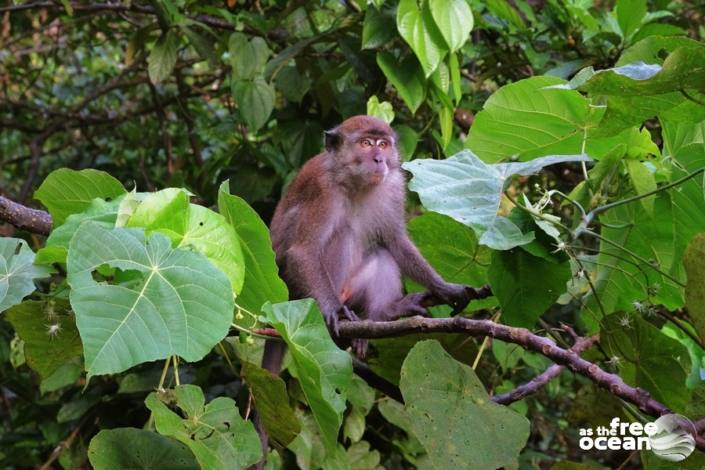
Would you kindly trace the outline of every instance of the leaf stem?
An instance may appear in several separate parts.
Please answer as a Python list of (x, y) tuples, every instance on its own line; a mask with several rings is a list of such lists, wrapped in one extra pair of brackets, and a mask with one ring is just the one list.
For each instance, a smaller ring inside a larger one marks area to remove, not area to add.
[(156, 390), (160, 391), (164, 390), (164, 384), (169, 366), (171, 358), (167, 358), (165, 361), (163, 369), (161, 374), (159, 383)]
[(180, 386), (180, 380), (178, 368), (178, 357), (175, 355), (172, 356), (173, 364), (173, 369), (176, 386)]
[[(476, 369), (479, 363), (481, 357), (484, 351), (489, 344), (490, 337), (486, 335), (481, 344), (477, 354), (473, 362), (472, 366), (471, 366), (473, 370), (477, 370)], [(497, 322), (501, 316), (501, 309), (493, 316), (492, 321)]]
[(676, 278), (667, 273), (656, 266), (648, 260), (644, 258), (632, 251), (605, 237), (604, 237), (597, 233), (586, 229), (582, 232), (594, 237), (628, 254), (637, 260), (643, 263), (664, 277), (670, 280), (682, 288), (685, 288), (685, 284)]

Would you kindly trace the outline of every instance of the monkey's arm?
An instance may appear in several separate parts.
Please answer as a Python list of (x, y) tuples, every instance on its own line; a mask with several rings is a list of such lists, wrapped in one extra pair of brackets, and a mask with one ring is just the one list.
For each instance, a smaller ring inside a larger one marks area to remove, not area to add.
[(460, 312), (474, 297), (474, 289), (460, 284), (448, 283), (439, 275), (423, 257), (417, 248), (409, 238), (405, 231), (399, 230), (396, 240), (387, 241), (388, 248), (401, 269), (402, 273), (429, 289), (440, 301), (453, 307), (456, 313)]
[(287, 267), (288, 273), (287, 277), (300, 286), (305, 286), (302, 290), (304, 295), (313, 296), (318, 303), (328, 326), (337, 337), (338, 334), (338, 316), (341, 312), (349, 320), (357, 320), (356, 315), (343, 305), (334, 288), (323, 262), (323, 252), (321, 247), (314, 243), (298, 243), (290, 248), (287, 253)]

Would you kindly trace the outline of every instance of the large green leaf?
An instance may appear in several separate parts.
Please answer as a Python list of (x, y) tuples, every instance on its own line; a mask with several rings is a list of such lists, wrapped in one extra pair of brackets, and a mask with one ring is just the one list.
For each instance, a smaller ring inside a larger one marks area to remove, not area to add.
[(509, 158), (517, 158), (523, 161), (544, 155), (585, 153), (594, 158), (598, 158), (625, 139), (618, 136), (611, 138), (593, 138), (592, 133), (604, 112), (604, 108), (591, 106), (588, 100), (575, 90), (554, 89), (550, 86), (563, 84), (564, 81), (555, 77), (541, 76), (523, 80), (504, 86), (490, 96), (476, 117), (464, 145), (487, 162), (494, 162)]
[(279, 377), (260, 367), (244, 361), (242, 369), (242, 375), (252, 394), (255, 408), (269, 436), (271, 444), (280, 449), (286, 447), (298, 434), (301, 430), (300, 424), (289, 403), (289, 396), (287, 392), (285, 382)]
[[(107, 228), (89, 221), (80, 227), (71, 241), (67, 263), (68, 282), (72, 288), (70, 298), (84, 347), (86, 366), (89, 375), (116, 373), (143, 362), (161, 359), (176, 354), (188, 361), (200, 360), (216, 344), (227, 335), (234, 305), (229, 279), (200, 253), (171, 248), (169, 239), (158, 232), (147, 238), (141, 229)], [(125, 281), (118, 284), (117, 277), (112, 282), (97, 282), (93, 277), (103, 265), (122, 270)]]
[(691, 242), (686, 249), (683, 259), (683, 263), (687, 274), (687, 282), (685, 290), (685, 299), (689, 314), (693, 321), (694, 326), (700, 338), (705, 342), (705, 233), (696, 236)]
[[(225, 397), (218, 397), (206, 404), (202, 390), (196, 385), (182, 385), (176, 387), (174, 391), (161, 394), (154, 392), (149, 395), (145, 402), (148, 408), (152, 411), (157, 431), (164, 436), (172, 437), (188, 446), (203, 469), (243, 469), (259, 461), (262, 454), (260, 441), (252, 422), (243, 420), (234, 401)], [(166, 406), (173, 403), (182, 410), (183, 418)]]
[(179, 37), (175, 30), (170, 29), (157, 40), (148, 57), (148, 72), (151, 82), (156, 84), (164, 80), (169, 77), (176, 63), (179, 44)]
[(242, 33), (237, 32), (232, 34), (229, 40), (229, 50), (231, 59), (232, 71), (233, 77), (238, 80), (243, 79), (251, 80), (263, 71), (264, 67), (271, 52), (263, 38), (256, 36), (250, 40)]
[(245, 271), (243, 288), (236, 300), (238, 305), (252, 312), (259, 313), (263, 304), (268, 301), (274, 303), (282, 302), (288, 300), (288, 289), (279, 276), (268, 228), (254, 210), (240, 197), (229, 194), (227, 180), (220, 187), (218, 194), (218, 207), (220, 212), (237, 233), (244, 257)]
[(415, 435), (426, 449), (435, 468), (472, 468), (485, 469), (516, 466), (519, 453), (525, 445), (529, 435), (530, 425), (528, 420), (507, 407), (492, 403), (482, 383), (470, 367), (455, 360), (434, 340), (418, 342), (409, 353), (402, 368), (400, 387), (406, 404), (405, 409), (411, 419), (411, 426)]
[(168, 236), (174, 247), (194, 250), (206, 256), (213, 264), (227, 275), (235, 293), (239, 293), (243, 286), (245, 274), (245, 262), (237, 233), (223, 216), (205, 207), (189, 203), (188, 195), (183, 189), (169, 188), (146, 196), (127, 221), (127, 227), (144, 227), (148, 234), (157, 231)]
[(533, 238), (533, 233), (523, 234), (515, 224), (505, 217), (498, 215), (502, 194), (512, 175), (527, 175), (535, 173), (545, 166), (557, 163), (584, 161), (590, 160), (583, 156), (553, 156), (540, 158), (527, 162), (488, 165), (467, 149), (445, 160), (419, 159), (404, 163), (403, 167), (414, 175), (408, 187), (418, 193), (422, 202), (427, 209), (447, 215), (472, 228), (479, 237), (479, 243), (495, 249), (505, 250), (530, 242)]
[(54, 171), (47, 177), (34, 194), (34, 198), (40, 201), (48, 210), (52, 216), (55, 228), (62, 224), (70, 214), (84, 212), (95, 198), (112, 199), (126, 192), (120, 182), (105, 172), (91, 169), (76, 171), (64, 168)]
[(68, 303), (64, 300), (51, 300), (47, 301), (27, 301), (13, 307), (7, 312), (7, 317), (18, 335), (24, 342), (24, 351), (27, 364), (44, 379), (48, 378), (63, 365), (82, 355), (83, 350), (74, 317), (70, 310)]
[(48, 268), (34, 265), (35, 255), (24, 240), (13, 238), (0, 238), (0, 313), (12, 306), (20, 303), (23, 298), (35, 291), (34, 280), (48, 276), (50, 272)]
[(387, 52), (379, 52), (377, 55), (377, 63), (387, 78), (397, 90), (399, 95), (410, 110), (414, 113), (423, 102), (426, 91), (426, 82), (423, 75), (423, 72), (415, 58), (410, 55), (400, 62), (392, 55)]
[(73, 236), (81, 224), (87, 221), (91, 221), (103, 225), (108, 228), (114, 228), (118, 214), (118, 209), (124, 197), (120, 196), (108, 202), (98, 198), (94, 199), (84, 212), (69, 215), (63, 224), (52, 231), (47, 239), (44, 247), (38, 250), (35, 262), (41, 264), (66, 263), (66, 259), (70, 242)]
[(658, 401), (663, 403), (676, 412), (682, 412), (690, 399), (690, 392), (685, 385), (690, 368), (690, 359), (687, 349), (676, 340), (665, 335), (655, 327), (638, 316), (625, 313), (613, 313), (602, 320), (600, 332), (600, 345), (611, 358), (617, 357), (612, 361), (618, 365), (620, 375), (628, 384), (645, 389)]
[(474, 23), (473, 15), (466, 0), (429, 0), (429, 7), (433, 18), (451, 52), (454, 52), (460, 49), (468, 39)]
[(434, 20), (427, 2), (420, 8), (416, 0), (401, 0), (397, 9), (397, 28), (401, 36), (410, 46), (421, 64), (424, 71), (425, 77), (429, 77), (436, 69), (448, 51), (445, 41)]
[(502, 308), (502, 321), (510, 325), (529, 328), (533, 328), (537, 319), (565, 292), (567, 282), (571, 276), (571, 270), (568, 261), (561, 262), (542, 257), (535, 256), (520, 248), (516, 248), (506, 251), (494, 252), (488, 274), (493, 294), (497, 297)]
[(329, 454), (336, 450), (338, 432), (342, 423), (342, 415), (345, 409), (346, 394), (352, 378), (352, 365), (350, 356), (335, 345), (330, 337), (320, 312), (312, 298), (265, 306), (266, 321), (273, 325), (288, 345), (292, 360), (289, 369), (298, 379), (307, 401), (311, 408), (325, 446)]
[(102, 429), (91, 441), (88, 450), (88, 457), (92, 467), (96, 470), (129, 469), (160, 470), (197, 470), (199, 467), (191, 451), (182, 443), (151, 431), (133, 428)]
[(260, 129), (267, 121), (273, 109), (275, 100), (275, 92), (272, 86), (263, 79), (258, 77), (252, 80), (239, 80), (234, 82), (233, 87), (233, 92), (240, 112), (250, 128), (250, 130), (254, 132)]

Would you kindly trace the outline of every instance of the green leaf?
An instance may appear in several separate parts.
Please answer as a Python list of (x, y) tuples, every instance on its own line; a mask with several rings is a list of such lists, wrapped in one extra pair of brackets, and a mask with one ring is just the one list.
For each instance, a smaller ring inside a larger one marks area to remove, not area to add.
[(63, 168), (53, 172), (47, 177), (34, 194), (34, 198), (40, 201), (48, 210), (52, 216), (54, 228), (62, 224), (69, 215), (85, 211), (96, 197), (108, 200), (118, 197), (126, 192), (120, 182), (105, 172), (89, 169), (78, 171)]
[(408, 126), (402, 125), (400, 126), (395, 126), (395, 131), (398, 138), (397, 146), (399, 155), (403, 161), (407, 161), (412, 158), (418, 145), (419, 137), (415, 130)]
[(419, 159), (404, 163), (403, 167), (414, 175), (408, 187), (418, 193), (423, 204), (427, 209), (447, 215), (472, 228), (479, 237), (479, 243), (495, 249), (504, 250), (528, 243), (533, 239), (533, 233), (523, 234), (515, 224), (505, 217), (498, 214), (503, 191), (511, 176), (515, 174), (526, 175), (533, 174), (545, 166), (561, 162), (589, 161), (585, 156), (553, 156), (540, 158), (524, 163), (514, 163), (487, 165), (470, 151), (463, 151), (445, 160)]
[[(201, 468), (208, 469), (243, 469), (258, 462), (262, 455), (260, 441), (252, 422), (243, 420), (234, 401), (225, 397), (217, 397), (206, 405), (204, 395), (200, 388), (194, 385), (182, 385), (176, 387), (174, 391), (161, 394), (154, 392), (149, 395), (145, 402), (148, 408), (152, 411), (157, 431), (164, 436), (172, 437), (187, 445), (195, 456)], [(183, 418), (169, 409), (165, 403), (173, 403), (182, 410)]]
[(337, 437), (342, 421), (342, 415), (345, 409), (345, 399), (352, 375), (352, 363), (349, 355), (337, 347), (330, 337), (322, 316), (312, 298), (264, 306), (266, 321), (272, 324), (288, 345), (292, 360), (289, 369), (299, 381), (304, 394), (314, 416), (327, 452), (334, 453), (337, 443)]
[(576, 154), (584, 152), (594, 158), (598, 158), (623, 140), (596, 139), (592, 137), (590, 130), (595, 127), (605, 109), (590, 106), (589, 102), (576, 90), (554, 89), (548, 87), (565, 82), (555, 77), (541, 76), (523, 80), (504, 86), (490, 96), (483, 106), (483, 110), (477, 114), (464, 145), (485, 161), (494, 162), (509, 158), (517, 158), (524, 161), (540, 156), (554, 154)]
[(473, 26), (474, 19), (469, 6), (466, 0), (429, 0), (429, 7), (433, 18), (451, 52), (452, 53), (460, 49), (468, 39)]
[(690, 368), (690, 359), (687, 349), (677, 341), (664, 335), (655, 327), (638, 316), (625, 313), (613, 313), (602, 320), (600, 331), (600, 345), (610, 357), (616, 357), (620, 375), (628, 384), (647, 390), (655, 400), (660, 401), (676, 412), (682, 412), (690, 399), (690, 392), (685, 385)]
[(266, 370), (251, 363), (243, 362), (242, 375), (252, 394), (257, 412), (269, 436), (270, 442), (277, 448), (281, 450), (294, 440), (301, 430), (300, 424), (290, 405), (285, 383), (282, 379)]
[(156, 84), (161, 82), (170, 76), (173, 69), (177, 61), (177, 56), (179, 44), (179, 37), (174, 29), (170, 29), (159, 38), (152, 49), (147, 59), (148, 65), (148, 71), (149, 77), (152, 83)]
[(432, 74), (441, 62), (448, 51), (442, 35), (433, 19), (428, 3), (424, 2), (423, 8), (418, 7), (417, 0), (401, 0), (397, 9), (397, 28), (401, 36), (411, 47), (422, 66), (426, 79)]
[(530, 328), (534, 327), (537, 319), (566, 291), (566, 283), (571, 277), (571, 270), (568, 262), (555, 262), (545, 258), (533, 256), (521, 248), (516, 248), (511, 250), (493, 253), (488, 275), (493, 294), (498, 298), (503, 313), (502, 318), (503, 322), (509, 325)]
[(629, 38), (640, 26), (643, 19), (647, 12), (646, 0), (617, 0), (615, 10), (617, 20), (621, 31), (624, 38)]
[(27, 301), (13, 307), (7, 313), (7, 318), (13, 326), (17, 334), (24, 342), (24, 351), (27, 364), (44, 379), (48, 378), (62, 366), (75, 358), (81, 357), (83, 350), (74, 317), (67, 302), (63, 300), (51, 300), (49, 301)]
[(120, 196), (107, 203), (102, 199), (97, 198), (93, 200), (85, 211), (75, 214), (70, 214), (63, 224), (52, 231), (47, 239), (44, 247), (38, 250), (35, 263), (40, 264), (45, 264), (60, 263), (65, 264), (71, 239), (81, 224), (87, 221), (101, 224), (107, 228), (111, 228), (115, 226), (119, 207), (124, 198)]
[(367, 105), (367, 110), (366, 114), (377, 117), (389, 124), (393, 121), (395, 116), (393, 108), (390, 102), (384, 101), (380, 103), (376, 95), (372, 95), (368, 100)]
[[(526, 26), (522, 18), (507, 0), (487, 0), (486, 5), (488, 9), (492, 14), (505, 21), (510, 26), (510, 30), (513, 28), (520, 31), (526, 29)], [(570, 6), (570, 4), (566, 4), (566, 6)]]
[[(645, 164), (637, 160), (625, 160), (625, 162), (629, 176), (635, 191), (639, 195), (657, 190), (657, 186), (654, 174), (647, 168)], [(640, 200), (640, 202), (649, 215), (653, 215), (655, 197), (651, 196)]]
[(34, 265), (35, 255), (24, 240), (13, 238), (0, 238), (0, 313), (21, 302), (23, 298), (35, 291), (34, 280), (47, 277), (51, 271), (45, 267)]
[(688, 245), (683, 258), (683, 262), (687, 275), (687, 282), (685, 290), (685, 299), (689, 314), (693, 321), (693, 324), (701, 340), (705, 341), (705, 233), (696, 235)]
[(408, 224), (409, 235), (424, 257), (437, 271), (443, 278), (450, 282), (479, 286), (487, 283), (487, 267), (490, 262), (490, 250), (479, 245), (477, 237), (473, 231), (466, 226), (447, 216), (432, 212), (428, 212), (410, 220)]
[(527, 419), (508, 408), (492, 402), (482, 383), (470, 367), (454, 360), (436, 341), (429, 340), (418, 342), (409, 353), (402, 368), (400, 388), (404, 397), (406, 413), (411, 417), (411, 427), (415, 435), (424, 446), (436, 468), (483, 468), (513, 467), (517, 465), (517, 459), (529, 436), (530, 425)]
[(189, 203), (187, 193), (183, 189), (169, 188), (146, 196), (136, 209), (127, 222), (127, 227), (144, 227), (148, 234), (156, 231), (167, 235), (175, 248), (191, 249), (203, 254), (218, 268), (228, 276), (234, 293), (239, 293), (243, 287), (245, 272), (245, 262), (238, 236), (234, 229), (223, 216), (205, 207)]
[(410, 110), (415, 113), (419, 106), (423, 103), (426, 92), (426, 82), (418, 62), (413, 56), (409, 56), (400, 62), (392, 55), (386, 52), (379, 52), (377, 55), (377, 63), (382, 70), (386, 77), (398, 91), (399, 95)]
[(238, 108), (250, 128), (252, 132), (259, 130), (267, 121), (274, 107), (275, 93), (273, 87), (260, 77), (253, 80), (242, 80), (234, 82), (233, 89), (233, 93), (238, 104)]
[[(232, 319), (233, 301), (230, 281), (200, 253), (171, 248), (169, 239), (156, 232), (147, 239), (142, 230), (116, 228), (111, 230), (89, 221), (80, 227), (71, 241), (67, 263), (68, 282), (71, 287), (70, 299), (84, 346), (86, 366), (89, 375), (116, 373), (138, 364), (177, 355), (188, 361), (198, 361), (216, 344), (226, 336)], [(129, 282), (95, 282), (96, 269), (104, 265), (124, 271)]]
[(375, 8), (367, 8), (365, 12), (365, 18), (363, 24), (361, 49), (374, 49), (385, 45), (394, 38), (396, 33), (394, 16), (393, 15), (393, 10), (389, 9), (380, 11)]
[(263, 304), (267, 302), (277, 303), (288, 300), (288, 289), (279, 276), (268, 228), (254, 210), (240, 197), (229, 194), (228, 181), (221, 183), (218, 194), (218, 209), (225, 219), (235, 230), (239, 238), (243, 254), (245, 270), (243, 288), (236, 300), (238, 305), (252, 312), (260, 312)]
[(231, 35), (229, 41), (229, 50), (231, 58), (232, 72), (232, 76), (237, 80), (251, 80), (263, 72), (266, 63), (271, 53), (271, 51), (263, 38), (256, 36), (250, 40), (242, 33), (236, 32)]
[(640, 96), (657, 95), (682, 90), (697, 90), (705, 93), (705, 66), (702, 65), (705, 60), (705, 45), (699, 44), (695, 46), (682, 46), (671, 52), (662, 64), (647, 64), (641, 61), (612, 68), (596, 71), (591, 68), (581, 71), (579, 79), (559, 87), (579, 90), (595, 95), (618, 96)]
[(88, 450), (88, 459), (95, 470), (129, 469), (176, 470), (197, 470), (199, 467), (191, 451), (185, 445), (174, 440), (146, 430), (133, 428), (115, 428), (117, 429), (102, 430), (91, 440)]

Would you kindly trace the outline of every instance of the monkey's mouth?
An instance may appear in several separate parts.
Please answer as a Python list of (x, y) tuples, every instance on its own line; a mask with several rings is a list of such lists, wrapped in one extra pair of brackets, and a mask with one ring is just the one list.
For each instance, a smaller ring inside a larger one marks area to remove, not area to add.
[(379, 183), (383, 182), (386, 177), (386, 173), (375, 173), (370, 176), (370, 181), (375, 184), (379, 184)]

